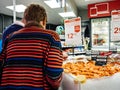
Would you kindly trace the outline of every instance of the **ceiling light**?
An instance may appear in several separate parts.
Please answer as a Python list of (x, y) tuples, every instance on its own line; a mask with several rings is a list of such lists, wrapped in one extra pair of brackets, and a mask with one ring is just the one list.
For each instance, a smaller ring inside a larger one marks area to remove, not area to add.
[(84, 0), (87, 1), (91, 1), (89, 0)]
[(64, 13), (60, 13), (58, 14), (62, 17), (75, 17), (77, 16), (73, 13), (75, 12), (62, 12)]
[[(21, 4), (22, 5), (15, 5), (15, 11), (19, 13), (24, 12), (26, 8), (26, 6), (25, 6)], [(14, 10), (14, 6), (13, 5), (11, 6), (7, 6), (5, 7), (11, 10)]]
[[(51, 0), (47, 1), (43, 1), (51, 8), (60, 8), (61, 6), (61, 2), (57, 2), (57, 0)], [(66, 6), (65, 5), (65, 1), (66, 0), (62, 0), (62, 7)], [(67, 7), (69, 5), (67, 4), (66, 4)]]

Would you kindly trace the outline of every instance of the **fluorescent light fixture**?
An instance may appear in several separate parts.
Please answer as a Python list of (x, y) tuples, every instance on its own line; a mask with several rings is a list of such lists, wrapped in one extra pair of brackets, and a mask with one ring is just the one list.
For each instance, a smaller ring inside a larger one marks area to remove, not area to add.
[(84, 0), (87, 1), (91, 1), (89, 0)]
[[(47, 1), (43, 1), (51, 8), (60, 8), (61, 7), (61, 3), (59, 2), (56, 1), (58, 0), (49, 0)], [(62, 7), (66, 6), (65, 5), (65, 1), (66, 0), (62, 0)], [(69, 5), (67, 4), (66, 4), (67, 7)]]
[(77, 16), (73, 13), (75, 12), (62, 12), (64, 13), (60, 13), (58, 14), (62, 17), (75, 17)]
[[(15, 5), (15, 11), (19, 13), (24, 12), (26, 8), (26, 6), (25, 6), (21, 4), (22, 5)], [(14, 10), (14, 6), (13, 5), (11, 6), (7, 6), (5, 7), (11, 10)]]

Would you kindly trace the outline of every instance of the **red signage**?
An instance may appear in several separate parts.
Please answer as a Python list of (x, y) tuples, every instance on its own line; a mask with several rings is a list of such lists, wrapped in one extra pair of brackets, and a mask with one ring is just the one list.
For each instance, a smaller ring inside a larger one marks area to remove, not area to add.
[(111, 16), (111, 11), (114, 10), (119, 10), (120, 8), (120, 0), (115, 0), (113, 1), (105, 2), (93, 4), (89, 4), (88, 7), (88, 17), (90, 18), (103, 17), (107, 16)]

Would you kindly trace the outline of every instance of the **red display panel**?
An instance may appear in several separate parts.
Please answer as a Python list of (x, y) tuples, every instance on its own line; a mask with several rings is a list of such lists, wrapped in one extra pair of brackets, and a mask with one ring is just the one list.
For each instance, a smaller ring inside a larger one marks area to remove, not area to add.
[[(114, 1), (104, 2), (93, 4), (89, 4), (88, 7), (88, 16), (89, 18), (93, 18), (102, 17), (111, 16), (111, 11), (114, 10), (120, 10), (120, 0), (116, 0)], [(95, 10), (96, 10), (96, 11), (95, 12)]]

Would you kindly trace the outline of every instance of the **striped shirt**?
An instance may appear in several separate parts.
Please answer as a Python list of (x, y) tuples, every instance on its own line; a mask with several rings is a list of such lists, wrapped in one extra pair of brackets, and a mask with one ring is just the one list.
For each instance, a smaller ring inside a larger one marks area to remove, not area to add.
[(1, 55), (0, 56), (0, 62), (1, 64), (4, 59), (4, 63), (1, 81), (0, 90), (57, 90), (60, 84), (63, 70), (62, 67), (63, 57), (62, 53), (60, 40), (58, 34), (57, 35), (54, 31), (48, 30), (44, 30), (36, 26), (30, 26), (22, 29), (13, 33), (7, 40), (6, 38), (5, 45), (6, 45)]

